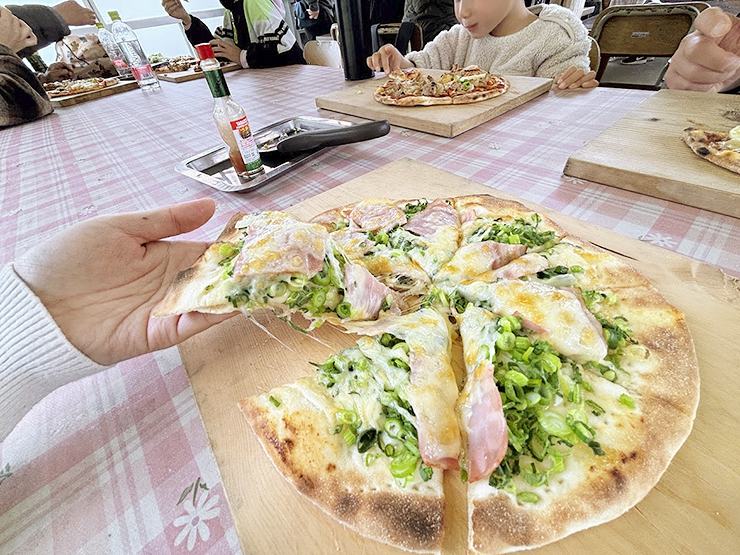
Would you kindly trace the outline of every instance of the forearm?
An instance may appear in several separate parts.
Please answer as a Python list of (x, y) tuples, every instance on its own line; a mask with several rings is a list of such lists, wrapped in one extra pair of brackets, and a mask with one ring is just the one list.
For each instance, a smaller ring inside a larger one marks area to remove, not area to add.
[(38, 44), (23, 50), (18, 53), (21, 58), (29, 55), (36, 51), (41, 49), (50, 44), (55, 43), (70, 34), (70, 28), (61, 16), (53, 9), (45, 6), (37, 5), (24, 5), (20, 6), (6, 6), (14, 15), (29, 25), (38, 39)]
[(186, 36), (191, 44), (194, 45), (210, 42), (214, 37), (210, 30), (199, 18), (191, 16), (191, 26), (185, 30)]
[(43, 398), (57, 388), (105, 368), (95, 363), (72, 346), (58, 327), (41, 302), (18, 276), (10, 264), (0, 269), (0, 408), (0, 442), (2, 442), (26, 413)]
[(21, 59), (5, 46), (0, 45), (0, 128), (35, 120), (49, 114), (54, 110), (42, 86), (33, 72), (23, 63)]

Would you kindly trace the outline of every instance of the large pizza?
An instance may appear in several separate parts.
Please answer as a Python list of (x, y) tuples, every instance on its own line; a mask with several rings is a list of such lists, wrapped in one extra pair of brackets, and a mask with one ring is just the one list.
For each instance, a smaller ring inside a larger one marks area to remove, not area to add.
[(475, 65), (461, 68), (455, 65), (452, 69), (436, 76), (426, 70), (416, 68), (402, 69), (391, 72), (385, 82), (378, 87), (374, 93), (374, 99), (380, 103), (397, 106), (425, 106), (474, 103), (497, 97), (507, 92), (510, 85), (505, 77), (487, 72)]
[(240, 407), (269, 458), (295, 489), (358, 534), (415, 552), (440, 552), (445, 526), (444, 472), (466, 483), (469, 552), (500, 553), (538, 547), (617, 517), (638, 503), (657, 482), (691, 430), (699, 398), (699, 375), (692, 340), (683, 315), (668, 303), (643, 276), (615, 256), (565, 232), (553, 220), (512, 201), (483, 195), (430, 200), (369, 199), (325, 212), (308, 223), (278, 211), (235, 215), (217, 240), (193, 267), (181, 273), (156, 313), (161, 317), (190, 311), (213, 312), (271, 310), (282, 318), (300, 312), (313, 327), (328, 322), (357, 337), (356, 343), (323, 361), (306, 361), (307, 376), (240, 402)]

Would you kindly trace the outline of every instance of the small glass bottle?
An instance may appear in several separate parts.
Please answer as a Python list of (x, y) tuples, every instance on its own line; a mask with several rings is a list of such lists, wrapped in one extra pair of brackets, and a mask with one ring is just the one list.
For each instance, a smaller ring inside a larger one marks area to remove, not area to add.
[(142, 90), (149, 90), (161, 87), (160, 83), (145, 54), (134, 31), (126, 24), (121, 20), (117, 11), (110, 11), (109, 14), (112, 20), (111, 30), (122, 53), (137, 82)]
[(229, 148), (229, 158), (241, 181), (248, 181), (265, 172), (255, 141), (251, 133), (247, 117), (243, 109), (231, 99), (229, 90), (219, 64), (209, 43), (205, 43), (194, 46), (198, 56), (201, 61), (200, 65), (215, 101), (213, 116), (220, 135)]
[(132, 78), (132, 73), (126, 62), (113, 34), (104, 27), (103, 23), (99, 22), (94, 23), (98, 29), (98, 40), (108, 55), (119, 76), (123, 78)]

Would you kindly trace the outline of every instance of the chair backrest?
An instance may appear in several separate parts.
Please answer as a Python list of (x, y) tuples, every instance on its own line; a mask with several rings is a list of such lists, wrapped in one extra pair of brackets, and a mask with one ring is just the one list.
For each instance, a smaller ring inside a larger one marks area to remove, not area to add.
[(306, 43), (303, 50), (304, 58), (308, 64), (325, 66), (338, 68), (342, 68), (342, 60), (340, 48), (338, 42), (333, 40), (311, 40)]
[(590, 69), (595, 72), (599, 72), (601, 57), (600, 48), (598, 42), (591, 36), (589, 36), (591, 46), (589, 51), (589, 55)]
[(669, 57), (675, 52), (684, 36), (692, 29), (694, 20), (701, 10), (709, 6), (701, 1), (673, 4), (649, 4), (629, 6), (614, 6), (602, 11), (594, 21), (590, 34), (599, 43), (601, 62), (596, 78), (600, 81), (609, 59), (613, 56), (646, 56)]
[(410, 51), (420, 51), (423, 47), (423, 34), (420, 25), (416, 23), (406, 22), (400, 23), (376, 24), (371, 26), (372, 43), (374, 53), (381, 46), (388, 43), (392, 43), (404, 55)]

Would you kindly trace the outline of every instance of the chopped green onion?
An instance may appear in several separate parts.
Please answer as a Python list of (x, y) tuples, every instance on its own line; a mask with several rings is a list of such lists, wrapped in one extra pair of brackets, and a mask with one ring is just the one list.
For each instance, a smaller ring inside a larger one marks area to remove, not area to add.
[(271, 284), (268, 291), (269, 296), (273, 298), (279, 298), (283, 296), (287, 291), (287, 284), (283, 281), (279, 281), (279, 282)]
[(423, 464), (421, 464), (419, 469), (419, 473), (423, 481), (427, 481), (431, 479), (433, 475), (433, 469), (430, 467)]
[(518, 500), (524, 503), (531, 503), (533, 504), (539, 502), (540, 498), (536, 493), (532, 492), (521, 492), (516, 495)]
[(633, 399), (628, 395), (623, 393), (619, 397), (619, 401), (624, 405), (630, 408), (635, 408), (635, 403)]
[(391, 358), (388, 364), (397, 368), (409, 371), (410, 367), (408, 363), (407, 363), (403, 360), (399, 358)]
[(270, 395), (269, 400), (275, 407), (279, 407), (281, 406), (281, 402), (276, 399), (275, 397), (271, 396)]
[(348, 428), (344, 431), (343, 438), (347, 445), (352, 446), (356, 441), (357, 437), (355, 433), (351, 427), (346, 427)]
[(510, 351), (515, 347), (516, 343), (516, 339), (515, 335), (511, 332), (505, 332), (498, 335), (495, 343), (497, 348), (503, 351)]
[(233, 245), (229, 243), (223, 243), (219, 245), (218, 252), (220, 256), (226, 258), (231, 257), (238, 253), (238, 249)]
[(377, 453), (367, 453), (365, 456), (365, 465), (369, 467), (372, 463), (380, 457), (381, 456)]
[(605, 410), (599, 405), (595, 402), (587, 399), (585, 402), (592, 410), (592, 412), (595, 416), (599, 416), (605, 413)]
[(522, 387), (526, 386), (528, 384), (529, 380), (526, 375), (514, 370), (506, 372), (505, 376), (505, 380), (511, 382), (515, 385)]
[(359, 424), (360, 420), (356, 412), (352, 410), (342, 409), (337, 411), (336, 416), (337, 419), (340, 423), (350, 425), (350, 426)]
[(359, 452), (363, 453), (369, 450), (372, 446), (376, 444), (377, 438), (377, 431), (371, 428), (364, 431), (359, 435), (357, 447)]
[(350, 318), (351, 314), (351, 304), (345, 301), (338, 304), (335, 310), (336, 314), (342, 319)]
[(396, 478), (402, 478), (411, 475), (416, 467), (419, 457), (407, 450), (401, 451), (401, 453), (394, 457), (390, 464), (390, 470), (392, 475)]

